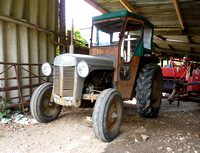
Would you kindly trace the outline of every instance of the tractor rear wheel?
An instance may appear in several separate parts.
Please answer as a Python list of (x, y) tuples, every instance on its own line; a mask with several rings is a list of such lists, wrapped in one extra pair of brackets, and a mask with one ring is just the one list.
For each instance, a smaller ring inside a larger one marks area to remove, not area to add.
[(156, 117), (159, 112), (160, 107), (161, 103), (162, 93), (162, 76), (163, 78), (161, 67), (156, 64), (152, 63), (148, 63), (150, 64), (145, 65), (142, 69), (137, 80), (136, 92), (137, 108), (139, 114), (143, 117), (147, 117), (151, 118)]
[(105, 89), (107, 90), (103, 90), (99, 96), (95, 104), (93, 111), (92, 122), (93, 120), (93, 129), (95, 134), (97, 138), (101, 139), (103, 141), (109, 142), (116, 138), (119, 133), (122, 121), (123, 113), (123, 103), (122, 98), (119, 92), (114, 89)]
[(52, 83), (45, 83), (41, 85), (34, 91), (34, 92), (31, 98), (30, 103), (30, 107), (31, 113), (35, 119), (39, 122), (47, 123), (48, 122), (52, 121), (56, 119), (60, 113), (62, 108), (62, 106), (50, 101), (50, 99), (52, 91)]

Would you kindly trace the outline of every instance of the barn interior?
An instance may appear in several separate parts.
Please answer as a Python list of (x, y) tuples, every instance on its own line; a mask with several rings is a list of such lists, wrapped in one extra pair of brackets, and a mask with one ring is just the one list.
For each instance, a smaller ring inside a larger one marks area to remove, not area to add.
[[(40, 68), (42, 63), (47, 61), (51, 63), (56, 55), (57, 46), (59, 46), (60, 53), (63, 53), (66, 47), (69, 47), (69, 42), (66, 41), (66, 37), (65, 20), (65, 0), (51, 0), (53, 1), (45, 0), (40, 1), (38, 0), (5, 0), (7, 1), (0, 0), (0, 72), (1, 76), (0, 81), (0, 86), (1, 96), (5, 100), (11, 100), (15, 103), (9, 107), (12, 107), (28, 105), (31, 96), (36, 87), (49, 80), (42, 75)], [(143, 16), (151, 22), (154, 26), (154, 52), (161, 60), (171, 57), (181, 57), (188, 55), (190, 59), (199, 62), (200, 56), (200, 1), (192, 0), (139, 0), (83, 0), (102, 13), (106, 13), (126, 10)], [(80, 53), (85, 53), (85, 51), (80, 51)]]

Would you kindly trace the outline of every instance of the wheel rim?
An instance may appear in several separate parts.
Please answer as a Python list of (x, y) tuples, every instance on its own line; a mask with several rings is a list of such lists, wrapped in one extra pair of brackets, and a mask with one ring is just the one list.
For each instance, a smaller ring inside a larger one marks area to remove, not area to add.
[(42, 107), (41, 105), (42, 113), (46, 116), (53, 116), (57, 111), (57, 107), (58, 105), (56, 103), (52, 102), (50, 102), (51, 92), (53, 91), (48, 91), (44, 96), (42, 99)]
[(157, 108), (159, 106), (161, 97), (162, 87), (162, 79), (159, 74), (160, 73), (157, 73), (153, 80), (152, 87), (152, 96), (151, 94), (152, 104), (153, 108)]
[(121, 116), (121, 108), (120, 101), (116, 99), (112, 101), (109, 107), (108, 111), (107, 122), (108, 130), (111, 132), (115, 132), (119, 125)]

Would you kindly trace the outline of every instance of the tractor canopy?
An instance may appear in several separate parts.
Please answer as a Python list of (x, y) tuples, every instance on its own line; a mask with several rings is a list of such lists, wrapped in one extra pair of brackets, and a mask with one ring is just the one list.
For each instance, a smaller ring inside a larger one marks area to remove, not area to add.
[(120, 11), (118, 12), (114, 12), (105, 14), (98, 16), (93, 17), (92, 20), (94, 22), (104, 20), (116, 18), (123, 17), (131, 17), (137, 19), (143, 20), (146, 25), (153, 29), (154, 28), (153, 24), (152, 24), (145, 18), (144, 17), (137, 14), (126, 11)]
[[(153, 32), (154, 26), (148, 20), (141, 16), (137, 14), (131, 13), (127, 11), (119, 11), (121, 12), (116, 12), (104, 14), (99, 16), (93, 17), (92, 22), (93, 20), (91, 47), (95, 47), (112, 46), (120, 45), (121, 49), (121, 56), (127, 56), (127, 54), (131, 54), (137, 56), (143, 56), (146, 52), (146, 54), (150, 54), (152, 53), (153, 43)], [(130, 59), (126, 59), (127, 62)]]

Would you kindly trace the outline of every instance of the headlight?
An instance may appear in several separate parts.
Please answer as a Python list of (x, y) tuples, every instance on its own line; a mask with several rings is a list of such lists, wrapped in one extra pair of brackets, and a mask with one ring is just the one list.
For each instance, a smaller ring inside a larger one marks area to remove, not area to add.
[(79, 75), (79, 76), (84, 78), (88, 76), (89, 72), (89, 68), (88, 64), (84, 61), (82, 61), (78, 63), (77, 67), (77, 71)]
[(45, 76), (50, 76), (52, 72), (52, 67), (50, 63), (47, 62), (43, 64), (42, 67), (42, 71)]

